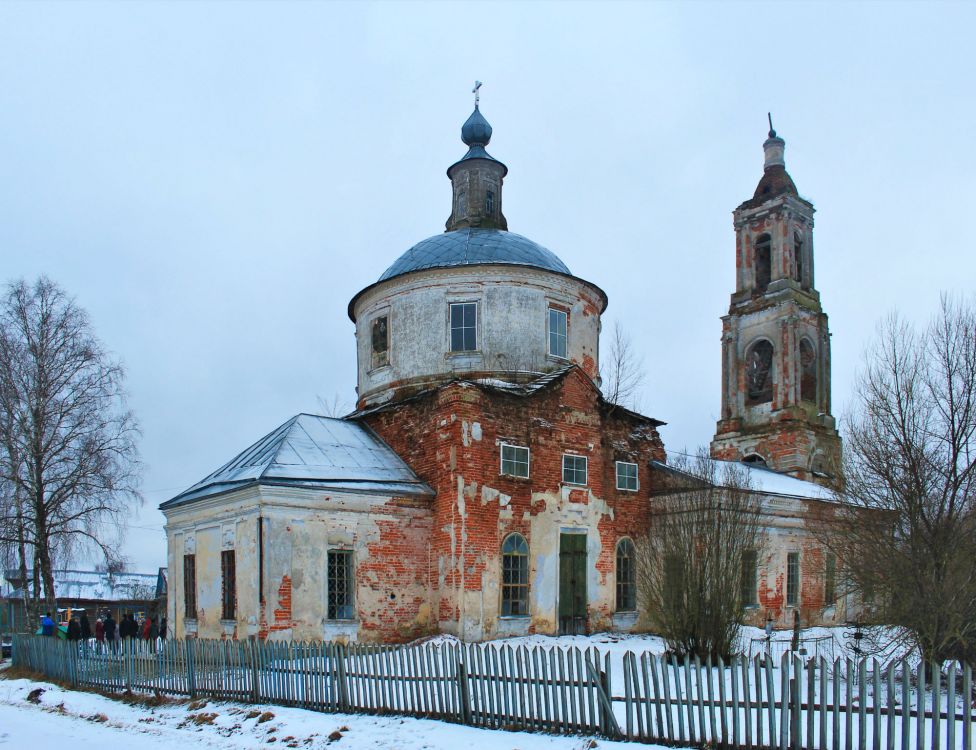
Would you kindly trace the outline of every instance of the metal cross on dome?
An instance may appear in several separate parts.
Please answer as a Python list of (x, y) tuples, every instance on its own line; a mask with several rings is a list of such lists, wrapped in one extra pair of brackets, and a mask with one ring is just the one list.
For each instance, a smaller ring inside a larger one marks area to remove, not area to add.
[(480, 93), (479, 91), (482, 85), (481, 81), (476, 80), (474, 87), (471, 92), (475, 94), (475, 106), (477, 107), (479, 103), (480, 97)]

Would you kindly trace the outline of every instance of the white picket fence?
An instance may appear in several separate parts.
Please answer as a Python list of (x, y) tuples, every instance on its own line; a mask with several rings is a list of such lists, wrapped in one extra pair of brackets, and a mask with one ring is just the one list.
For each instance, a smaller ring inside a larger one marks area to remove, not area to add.
[(437, 643), (389, 646), (247, 641), (129, 641), (113, 649), (35, 636), (14, 636), (13, 663), (77, 687), (295, 706), (316, 711), (386, 713), (438, 718), (476, 726), (572, 734), (598, 734), (612, 738), (690, 746), (816, 750), (973, 750), (972, 667), (947, 664), (944, 672), (931, 666), (931, 679), (902, 660), (882, 665), (876, 660), (804, 659), (789, 652), (780, 658), (733, 659), (729, 664), (628, 652), (616, 663), (595, 648), (515, 647), (500, 642), (481, 644)]

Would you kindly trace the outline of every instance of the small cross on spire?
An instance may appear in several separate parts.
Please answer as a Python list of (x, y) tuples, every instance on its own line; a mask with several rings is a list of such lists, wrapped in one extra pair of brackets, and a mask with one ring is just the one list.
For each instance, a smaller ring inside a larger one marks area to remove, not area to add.
[(481, 81), (476, 80), (474, 87), (471, 92), (475, 94), (475, 107), (478, 108), (480, 98), (480, 94), (479, 90), (482, 85)]

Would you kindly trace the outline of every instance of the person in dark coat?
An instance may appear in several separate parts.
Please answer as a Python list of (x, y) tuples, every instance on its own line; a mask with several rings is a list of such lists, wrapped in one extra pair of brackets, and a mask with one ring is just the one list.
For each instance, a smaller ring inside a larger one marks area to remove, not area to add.
[(160, 621), (159, 630), (159, 637), (165, 640), (167, 636), (167, 617), (163, 616)]
[(80, 620), (80, 633), (81, 639), (87, 642), (92, 636), (92, 631), (90, 623), (86, 613), (82, 613)]
[(81, 628), (77, 617), (72, 616), (68, 624), (67, 631), (67, 640), (72, 641), (76, 641), (80, 640), (81, 634)]
[(104, 635), (105, 641), (111, 645), (116, 639), (117, 626), (115, 621), (110, 612), (109, 612), (104, 622)]
[(118, 626), (118, 632), (120, 640), (128, 640), (131, 634), (129, 622), (131, 614), (124, 612)]
[(151, 619), (150, 624), (150, 628), (149, 637), (150, 641), (155, 642), (159, 635), (159, 629), (156, 621)]

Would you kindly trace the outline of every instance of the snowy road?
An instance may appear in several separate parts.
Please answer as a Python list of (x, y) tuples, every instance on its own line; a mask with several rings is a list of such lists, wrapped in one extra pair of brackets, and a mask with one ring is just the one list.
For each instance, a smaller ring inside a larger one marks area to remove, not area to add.
[[(20, 679), (0, 680), (0, 748), (50, 748), (79, 746), (102, 747), (136, 746), (143, 750), (168, 750), (192, 743), (195, 747), (218, 750), (254, 748), (284, 748), (368, 750), (393, 747), (397, 750), (458, 750), (462, 748), (487, 748), (503, 750), (632, 750), (636, 745), (585, 738), (484, 730), (436, 721), (406, 718), (324, 714), (274, 706), (255, 706), (226, 703), (168, 703), (161, 706), (132, 705), (91, 693), (63, 689), (49, 683)], [(38, 703), (28, 702), (28, 696), (39, 688)]]

